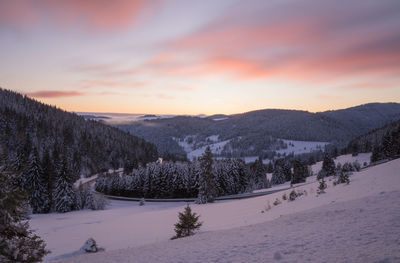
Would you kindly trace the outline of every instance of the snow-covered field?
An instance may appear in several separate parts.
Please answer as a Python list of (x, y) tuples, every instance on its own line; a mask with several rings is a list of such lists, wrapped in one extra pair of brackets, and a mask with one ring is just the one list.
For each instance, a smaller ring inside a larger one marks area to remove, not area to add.
[(301, 154), (303, 153), (307, 153), (320, 150), (324, 150), (325, 145), (330, 144), (327, 142), (321, 142), (307, 141), (303, 141), (287, 140), (283, 139), (284, 143), (286, 143), (288, 147), (285, 149), (277, 150), (276, 152), (281, 154), (281, 155), (285, 154), (287, 155), (292, 153), (295, 155)]
[(204, 145), (200, 147), (195, 147), (194, 143), (189, 143), (189, 138), (193, 136), (186, 136), (184, 140), (175, 139), (177, 142), (184, 150), (187, 154), (187, 158), (190, 160), (194, 159), (192, 158), (197, 158), (203, 155), (203, 154), (208, 145), (209, 146), (213, 154), (220, 154), (224, 147), (231, 140), (219, 141), (219, 136), (217, 135), (214, 135), (207, 137), (207, 143)]
[[(249, 199), (218, 202), (205, 205), (192, 205), (193, 210), (201, 215), (201, 219), (204, 223), (200, 233), (193, 237), (172, 241), (168, 240), (174, 234), (173, 225), (177, 220), (177, 212), (182, 211), (185, 204), (179, 203), (148, 203), (143, 207), (133, 202), (113, 201), (109, 209), (102, 211), (78, 211), (64, 214), (34, 215), (30, 224), (45, 239), (52, 253), (45, 260), (65, 259), (69, 262), (242, 262), (263, 262), (280, 259), (284, 262), (375, 262), (388, 259), (380, 262), (400, 262), (400, 228), (400, 211), (399, 207), (400, 189), (400, 159), (379, 165), (351, 175), (351, 184), (334, 186), (332, 181), (328, 181), (327, 193), (317, 196), (317, 182), (310, 182), (295, 189), (308, 192), (293, 202), (282, 201), (283, 193), (289, 194), (289, 190), (265, 196)], [(73, 253), (77, 251), (89, 237), (93, 237), (107, 251), (99, 254), (67, 258)], [(283, 204), (273, 206), (277, 197)], [(349, 251), (349, 246), (355, 250)]]

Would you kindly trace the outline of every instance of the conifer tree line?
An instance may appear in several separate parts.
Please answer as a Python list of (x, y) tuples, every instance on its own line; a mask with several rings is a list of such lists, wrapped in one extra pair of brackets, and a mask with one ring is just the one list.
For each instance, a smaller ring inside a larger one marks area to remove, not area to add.
[[(157, 153), (155, 146), (115, 128), (93, 121), (88, 121), (75, 114), (66, 112), (43, 104), (14, 92), (0, 89), (0, 156), (1, 170), (15, 174), (16, 180), (21, 190), (27, 194), (28, 200), (33, 213), (64, 212), (88, 207), (95, 208), (101, 207), (96, 198), (93, 199), (90, 193), (74, 189), (73, 183), (83, 175), (88, 175), (114, 168), (125, 167), (137, 167), (157, 158)], [(93, 201), (87, 202), (82, 201), (82, 195)]]
[(97, 121), (86, 120), (82, 117), (33, 100), (16, 92), (0, 89), (0, 153), (7, 159), (5, 163), (13, 163), (18, 170), (30, 162), (29, 157), (33, 150), (37, 151), (37, 155), (42, 162), (47, 158), (56, 163), (58, 158), (65, 157), (68, 167), (76, 180), (81, 174), (90, 175), (95, 173), (127, 166), (137, 167), (157, 159), (158, 155), (154, 145), (118, 129), (101, 123)]
[[(150, 163), (145, 167), (133, 170), (131, 174), (106, 173), (99, 176), (96, 182), (96, 191), (106, 194), (133, 197), (158, 198), (186, 198), (191, 197), (195, 198), (199, 197), (202, 202), (211, 202), (215, 197), (225, 195), (242, 193), (249, 189), (253, 174), (242, 160), (225, 160), (213, 161), (211, 168), (202, 166), (202, 161), (198, 160), (191, 162), (173, 162), (165, 161), (161, 163)], [(266, 181), (265, 173), (262, 178)]]
[(23, 193), (26, 198), (26, 202), (32, 213), (67, 212), (74, 210), (86, 209), (92, 209), (94, 210), (103, 209), (105, 205), (104, 200), (100, 197), (94, 196), (93, 191), (88, 187), (84, 188), (82, 187), (76, 188), (74, 185), (75, 179), (69, 167), (66, 159), (61, 157), (53, 164), (46, 155), (42, 162), (39, 157), (36, 148), (33, 148), (32, 152), (30, 153), (26, 164), (17, 169), (13, 169), (16, 165), (6, 163), (4, 158), (0, 159), (0, 172), (13, 175), (13, 183), (14, 187)]
[(309, 167), (306, 163), (298, 159), (292, 161), (281, 159), (276, 161), (271, 180), (270, 182), (267, 178), (268, 169), (273, 169), (272, 164), (268, 165), (263, 164), (261, 158), (249, 165), (240, 159), (233, 159), (217, 160), (213, 159), (210, 149), (208, 147), (202, 157), (191, 162), (173, 162), (165, 161), (161, 163), (150, 163), (145, 167), (135, 169), (130, 173), (119, 174), (117, 173), (105, 173), (98, 177), (96, 184), (96, 190), (104, 194), (131, 197), (160, 198), (198, 198), (198, 203), (204, 203), (211, 202), (218, 196), (238, 194), (254, 190), (255, 189), (267, 188), (274, 184), (280, 184), (290, 181), (293, 183), (305, 182), (306, 178), (311, 175)]
[(392, 132), (388, 132), (383, 136), (381, 144), (377, 145), (374, 146), (371, 157), (371, 162), (374, 162), (385, 159), (397, 158), (400, 157), (400, 124), (399, 122), (398, 128)]
[(375, 162), (380, 160), (387, 159), (396, 158), (400, 156), (400, 121), (397, 121), (385, 126), (358, 137), (352, 140), (343, 151), (343, 153), (350, 153), (355, 154), (367, 152), (372, 152), (371, 162)]

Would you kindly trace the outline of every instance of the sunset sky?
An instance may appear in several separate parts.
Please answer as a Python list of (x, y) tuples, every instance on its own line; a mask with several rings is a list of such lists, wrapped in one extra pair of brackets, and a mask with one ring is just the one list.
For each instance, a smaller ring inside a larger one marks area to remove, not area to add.
[(245, 1), (225, 0), (59, 0), (0, 0), (0, 87), (23, 93), (40, 101), (72, 111), (171, 114), (196, 114), (235, 113), (267, 108), (301, 109), (314, 112), (348, 107), (371, 102), (400, 102), (400, 0), (249, 0)]

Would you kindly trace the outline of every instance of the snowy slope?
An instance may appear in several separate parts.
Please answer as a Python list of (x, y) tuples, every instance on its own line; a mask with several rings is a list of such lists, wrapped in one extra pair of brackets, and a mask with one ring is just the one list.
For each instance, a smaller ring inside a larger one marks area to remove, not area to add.
[(174, 138), (177, 142), (184, 150), (187, 154), (187, 157), (190, 161), (191, 159), (201, 157), (205, 151), (205, 149), (209, 146), (213, 154), (220, 154), (224, 147), (231, 140), (219, 141), (219, 136), (217, 135), (213, 135), (206, 138), (206, 142), (204, 142), (202, 146), (198, 147), (195, 146), (194, 143), (189, 143), (189, 138), (194, 137), (192, 136), (186, 136), (183, 141), (176, 138)]
[[(38, 229), (38, 234), (45, 239), (53, 253), (47, 256), (47, 260), (55, 259), (60, 256), (75, 252), (90, 237), (94, 237), (99, 244), (109, 251), (121, 248), (136, 247), (144, 245), (150, 245), (147, 249), (151, 250), (151, 244), (158, 242), (164, 242), (157, 245), (169, 247), (174, 247), (177, 241), (167, 241), (173, 234), (173, 225), (176, 221), (178, 211), (182, 211), (184, 204), (180, 203), (169, 203), (165, 204), (149, 203), (141, 207), (132, 202), (113, 201), (111, 209), (103, 211), (78, 211), (64, 214), (34, 215), (31, 224), (33, 228)], [(332, 186), (332, 181), (328, 182), (329, 187), (324, 195), (316, 196), (317, 183), (310, 182), (297, 189), (308, 193), (293, 202), (282, 201), (282, 192), (250, 199), (218, 202), (213, 204), (201, 205), (192, 205), (194, 211), (200, 214), (204, 223), (199, 236), (211, 239), (202, 246), (205, 246), (220, 234), (213, 235), (210, 231), (223, 230), (269, 222), (280, 222), (282, 216), (297, 216), (293, 213), (303, 212), (312, 209), (317, 213), (321, 213), (318, 208), (324, 209), (334, 203), (340, 203), (344, 205), (352, 200), (377, 197), (382, 192), (400, 191), (400, 178), (398, 172), (400, 168), (400, 159), (370, 168), (351, 176), (351, 185), (344, 185)], [(273, 207), (273, 202), (277, 197), (281, 200), (283, 204)], [(235, 236), (242, 230), (237, 229), (227, 235)], [(393, 199), (387, 199), (387, 205), (393, 205)], [(285, 236), (285, 228), (282, 228), (282, 235)], [(247, 240), (253, 237), (242, 235)], [(325, 235), (316, 228), (320, 236)], [(325, 222), (329, 222), (329, 219), (320, 219)], [(241, 262), (239, 258), (232, 262)], [(229, 237), (225, 245), (229, 245)], [(351, 223), (356, 219), (350, 218)], [(165, 262), (170, 262), (167, 257)], [(285, 191), (286, 195), (291, 191)], [(359, 215), (365, 218), (365, 214)], [(400, 237), (400, 231), (396, 232)], [(100, 259), (93, 259), (95, 262)], [(178, 250), (178, 247), (172, 249)], [(106, 254), (115, 252), (106, 252)], [(308, 228), (312, 228), (311, 224)], [(295, 238), (293, 242), (297, 242)]]
[(283, 139), (284, 143), (286, 143), (288, 147), (285, 149), (277, 150), (276, 152), (281, 154), (281, 155), (285, 154), (287, 155), (292, 153), (295, 155), (312, 152), (320, 150), (324, 150), (325, 145), (329, 145), (329, 142), (321, 142), (307, 141), (303, 141), (287, 140)]
[(98, 263), (113, 262), (125, 263), (142, 262), (183, 262), (187, 263), (194, 262), (308, 262), (372, 262), (391, 263), (400, 262), (400, 225), (398, 220), (400, 216), (400, 202), (389, 203), (388, 200), (400, 200), (400, 191), (393, 192), (384, 192), (359, 199), (338, 203), (332, 203), (322, 207), (298, 213), (294, 213), (269, 222), (222, 231), (206, 232), (185, 239), (163, 242), (140, 247), (112, 251), (91, 255), (86, 255), (70, 259), (64, 262)]

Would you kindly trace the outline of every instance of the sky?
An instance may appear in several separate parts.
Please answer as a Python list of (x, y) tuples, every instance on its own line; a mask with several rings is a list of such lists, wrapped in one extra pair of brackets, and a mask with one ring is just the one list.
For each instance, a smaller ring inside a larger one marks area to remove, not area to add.
[(84, 112), (108, 112), (162, 114), (229, 114), (269, 108), (308, 110), (312, 112), (345, 108), (372, 102), (400, 102), (400, 1), (396, 0), (200, 0), (31, 0), (0, 0), (0, 87), (19, 92), (43, 102), (69, 111)]

